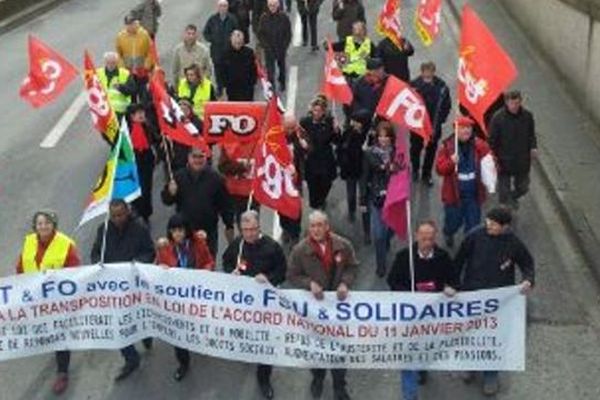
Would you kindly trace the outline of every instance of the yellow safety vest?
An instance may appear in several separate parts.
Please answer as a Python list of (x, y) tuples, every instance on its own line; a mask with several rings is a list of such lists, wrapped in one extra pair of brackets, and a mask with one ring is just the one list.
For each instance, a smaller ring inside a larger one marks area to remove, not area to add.
[(355, 74), (362, 77), (367, 71), (366, 64), (366, 59), (370, 56), (372, 43), (369, 38), (365, 38), (357, 50), (354, 41), (353, 36), (347, 36), (345, 42), (344, 52), (347, 58), (347, 62), (342, 69), (345, 74)]
[[(124, 113), (127, 111), (127, 107), (131, 104), (131, 97), (123, 94), (113, 86), (113, 82), (114, 78), (109, 82), (104, 68), (97, 69), (97, 73), (100, 83), (107, 93), (108, 100), (113, 109), (117, 113)], [(122, 85), (126, 83), (130, 74), (128, 70), (124, 68), (118, 68), (118, 74), (116, 75), (117, 83)]]
[(47, 270), (48, 269), (59, 269), (63, 268), (67, 258), (70, 246), (75, 244), (73, 240), (60, 232), (57, 232), (46, 250), (40, 265), (36, 261), (36, 256), (38, 249), (38, 237), (36, 233), (28, 234), (25, 238), (22, 255), (22, 264), (24, 273), (29, 274)]
[(183, 78), (179, 81), (178, 90), (178, 94), (177, 92), (179, 98), (191, 98), (193, 105), (193, 110), (196, 115), (202, 120), (204, 115), (204, 106), (206, 102), (210, 101), (212, 87), (210, 79), (204, 78), (197, 88), (192, 99), (191, 89), (187, 79)]

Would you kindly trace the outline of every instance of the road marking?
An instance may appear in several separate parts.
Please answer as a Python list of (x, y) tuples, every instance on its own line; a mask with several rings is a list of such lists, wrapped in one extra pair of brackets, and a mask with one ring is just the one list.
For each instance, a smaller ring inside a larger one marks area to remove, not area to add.
[(274, 212), (273, 221), (273, 232), (272, 230), (273, 235), (273, 239), (279, 242), (282, 235), (282, 230), (280, 224), (280, 220), (278, 212)]
[(300, 15), (296, 12), (296, 17), (294, 22), (293, 37), (293, 47), (300, 47), (302, 43), (302, 25)]
[(286, 110), (290, 112), (295, 113), (295, 108), (297, 91), (298, 83), (298, 66), (293, 65), (289, 69), (288, 76), (288, 80), (286, 102)]
[(86, 103), (87, 97), (87, 93), (82, 91), (78, 96), (64, 113), (52, 129), (43, 140), (40, 145), (41, 148), (51, 148), (55, 147), (75, 119)]

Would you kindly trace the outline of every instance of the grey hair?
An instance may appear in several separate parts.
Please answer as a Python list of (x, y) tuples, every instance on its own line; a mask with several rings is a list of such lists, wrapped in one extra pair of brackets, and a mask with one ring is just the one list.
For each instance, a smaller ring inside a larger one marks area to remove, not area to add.
[(106, 61), (110, 58), (115, 58), (113, 59), (119, 60), (119, 54), (113, 51), (108, 51), (104, 53), (103, 57), (104, 61)]
[(244, 222), (251, 223), (255, 221), (257, 225), (260, 225), (259, 220), (259, 213), (255, 210), (250, 209), (242, 213), (240, 217), (240, 224)]
[(320, 210), (314, 210), (308, 215), (309, 223), (323, 222), (328, 223), (330, 222), (326, 213)]

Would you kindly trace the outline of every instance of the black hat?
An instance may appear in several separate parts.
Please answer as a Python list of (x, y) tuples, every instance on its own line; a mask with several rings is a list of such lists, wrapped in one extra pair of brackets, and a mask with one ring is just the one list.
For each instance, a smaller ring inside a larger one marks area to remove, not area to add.
[(373, 70), (378, 69), (383, 67), (383, 63), (381, 59), (379, 58), (374, 58), (368, 58), (366, 64), (367, 69), (369, 70)]
[(145, 106), (139, 103), (132, 103), (127, 107), (127, 111), (129, 115), (131, 115), (139, 111), (145, 111)]
[(363, 125), (367, 124), (371, 119), (372, 118), (372, 114), (369, 110), (365, 109), (360, 109), (355, 111), (354, 111), (352, 115), (351, 116), (351, 120), (357, 121)]
[(512, 215), (510, 210), (504, 207), (497, 207), (499, 208), (494, 208), (489, 211), (486, 216), (489, 219), (501, 225), (509, 225), (512, 221)]

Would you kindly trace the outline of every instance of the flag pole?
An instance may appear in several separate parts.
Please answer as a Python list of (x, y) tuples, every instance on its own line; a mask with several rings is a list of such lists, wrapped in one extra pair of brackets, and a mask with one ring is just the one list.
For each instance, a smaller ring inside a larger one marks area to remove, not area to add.
[[(407, 233), (408, 240), (409, 260), (409, 266), (411, 281), (411, 292), (415, 292), (415, 271), (414, 258), (413, 241), (412, 218), (412, 211), (411, 198), (412, 190), (409, 190), (409, 195), (405, 203), (406, 209)], [(409, 177), (412, 176), (412, 163), (408, 162), (409, 173)], [(411, 185), (409, 179), (409, 187)]]
[(167, 166), (167, 170), (169, 177), (169, 181), (171, 181), (174, 179), (173, 174), (171, 157), (170, 153), (170, 149), (172, 148), (167, 141), (164, 135), (161, 135), (162, 137), (163, 146), (165, 150), (165, 159)]
[[(114, 189), (114, 177), (115, 177), (118, 164), (118, 160), (120, 155), (122, 143), (122, 132), (119, 132), (119, 137), (116, 144), (116, 156), (114, 162), (112, 174), (113, 179), (110, 184), (110, 189), (108, 195), (108, 208), (106, 212), (104, 223), (103, 236), (102, 240), (101, 253), (100, 266), (104, 267), (105, 254), (106, 246), (106, 241), (109, 218), (110, 210), (110, 202), (112, 201), (112, 197)], [(126, 124), (124, 117), (121, 123)]]

